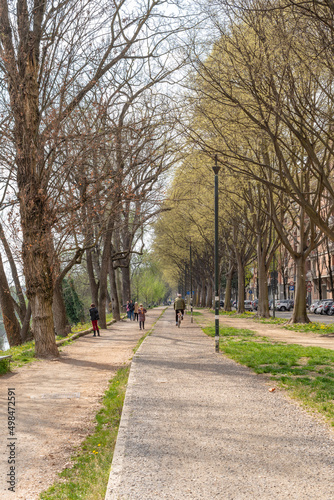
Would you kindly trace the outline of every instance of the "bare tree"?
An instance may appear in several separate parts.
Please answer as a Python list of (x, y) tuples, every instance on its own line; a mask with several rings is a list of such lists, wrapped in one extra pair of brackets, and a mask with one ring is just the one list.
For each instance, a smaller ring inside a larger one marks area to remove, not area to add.
[(54, 280), (52, 229), (55, 223), (55, 204), (58, 198), (54, 192), (64, 184), (69, 172), (68, 165), (56, 172), (54, 161), (61, 149), (64, 128), (70, 116), (74, 114), (82, 102), (107, 74), (114, 74), (114, 89), (123, 85), (117, 81), (117, 70), (125, 59), (154, 59), (159, 68), (158, 55), (168, 54), (168, 37), (180, 20), (168, 23), (165, 16), (159, 17), (159, 10), (164, 4), (159, 0), (151, 0), (145, 4), (128, 5), (126, 1), (115, 2), (84, 0), (66, 1), (56, 5), (48, 0), (29, 3), (25, 0), (17, 0), (13, 3), (0, 0), (0, 15), (1, 71), (6, 82), (12, 123), (12, 140), (16, 155), (15, 161), (23, 245), (23, 257), (27, 294), (31, 305), (34, 329), (36, 355), (40, 357), (59, 356), (54, 337), (52, 307)]

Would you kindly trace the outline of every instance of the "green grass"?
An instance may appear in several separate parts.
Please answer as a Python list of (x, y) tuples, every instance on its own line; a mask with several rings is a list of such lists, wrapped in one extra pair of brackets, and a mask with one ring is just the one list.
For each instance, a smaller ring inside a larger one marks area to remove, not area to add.
[(284, 318), (276, 318), (278, 317), (272, 318), (274, 317), (268, 318), (263, 318), (255, 316), (254, 317), (254, 321), (257, 322), (265, 324), (283, 324), (287, 323), (288, 320)]
[(220, 314), (223, 314), (238, 318), (252, 318), (256, 322), (267, 324), (275, 324), (282, 325), (282, 328), (292, 331), (296, 331), (304, 333), (312, 332), (312, 333), (324, 335), (327, 334), (334, 333), (334, 320), (332, 324), (325, 324), (317, 322), (311, 322), (306, 324), (302, 323), (289, 324), (288, 319), (284, 318), (259, 318), (252, 313), (246, 312), (245, 314), (248, 316), (242, 315), (238, 315), (233, 311), (232, 313), (220, 312)]
[[(36, 360), (35, 356), (34, 345), (34, 341), (30, 341), (26, 343), (19, 346), (12, 347), (5, 351), (0, 351), (0, 355), (11, 355), (12, 359), (11, 366), (13, 367), (22, 366), (26, 364)], [(6, 364), (0, 363), (0, 374), (8, 373), (9, 367), (7, 363)]]
[[(224, 316), (226, 316), (238, 318), (245, 318), (249, 319), (250, 318), (254, 318), (255, 313), (250, 311), (245, 311), (244, 313), (238, 314), (237, 311), (226, 311), (220, 310), (219, 313), (219, 315)], [(210, 312), (214, 314), (216, 312), (212, 309), (210, 309)]]
[(326, 334), (334, 333), (334, 323), (332, 324), (324, 324), (316, 322), (310, 322), (312, 323), (304, 324), (287, 324), (283, 326), (284, 329), (302, 332), (310, 332), (323, 335)]
[[(298, 345), (275, 342), (263, 337), (259, 337), (251, 330), (226, 327), (220, 327), (220, 350), (233, 360), (250, 368), (258, 374), (268, 374), (277, 385), (288, 390), (292, 396), (303, 402), (307, 408), (316, 410), (325, 416), (332, 426), (334, 426), (334, 351), (318, 347), (305, 347)], [(205, 333), (213, 337), (215, 333), (215, 328), (211, 326), (203, 329)]]
[[(203, 313), (197, 311), (193, 311), (192, 314), (194, 316), (203, 316)], [(191, 316), (191, 311), (186, 311), (186, 314)]]
[(296, 331), (306, 333), (310, 332), (323, 335), (325, 334), (334, 333), (334, 322), (331, 324), (325, 324), (317, 322), (289, 324), (287, 319), (281, 318), (260, 318), (254, 317), (254, 321), (266, 324), (281, 324), (283, 328), (292, 331)]
[(102, 407), (96, 416), (96, 425), (94, 433), (85, 439), (76, 455), (72, 457), (73, 467), (65, 470), (59, 474), (60, 479), (46, 491), (40, 494), (40, 499), (45, 500), (77, 500), (81, 499), (92, 500), (100, 500), (104, 499), (115, 445), (124, 401), (129, 372), (129, 367), (124, 367), (118, 371), (116, 375), (111, 381), (110, 387), (106, 392), (102, 403)]

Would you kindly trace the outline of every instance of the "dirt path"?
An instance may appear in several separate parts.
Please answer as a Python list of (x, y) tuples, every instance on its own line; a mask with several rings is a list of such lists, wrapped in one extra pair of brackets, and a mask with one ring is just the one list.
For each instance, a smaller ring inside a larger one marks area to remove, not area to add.
[[(83, 440), (95, 428), (94, 419), (104, 392), (107, 388), (108, 382), (122, 365), (127, 364), (133, 355), (133, 349), (143, 332), (139, 330), (138, 323), (127, 320), (111, 325), (108, 330), (101, 330), (101, 337), (93, 338), (91, 334), (80, 338), (72, 344), (62, 348), (60, 360), (54, 361), (38, 361), (15, 370), (0, 378), (0, 493), (1, 499), (24, 500), (37, 500), (40, 493), (52, 484), (57, 477), (57, 473), (62, 471), (70, 461), (70, 457)], [(8, 491), (7, 476), (9, 472), (8, 455), (10, 451), (7, 426), (7, 400), (8, 388), (14, 388), (16, 399), (16, 439), (15, 443), (16, 461), (16, 486), (15, 493)], [(147, 312), (146, 332), (162, 312), (162, 307)]]
[[(312, 333), (311, 332), (307, 333), (286, 330), (276, 325), (258, 323), (251, 319), (234, 318), (229, 316), (220, 316), (220, 326), (229, 326), (237, 328), (243, 328), (252, 330), (261, 336), (269, 337), (277, 341), (285, 342), (291, 344), (299, 344), (305, 346), (316, 346), (334, 350), (334, 336), (321, 335)], [(203, 327), (214, 323), (214, 315), (207, 310), (201, 310), (202, 316), (195, 317), (198, 324)]]

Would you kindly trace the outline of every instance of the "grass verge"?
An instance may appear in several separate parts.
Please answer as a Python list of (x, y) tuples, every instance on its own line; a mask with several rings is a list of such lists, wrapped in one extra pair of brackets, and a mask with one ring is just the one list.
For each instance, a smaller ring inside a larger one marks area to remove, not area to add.
[[(260, 374), (268, 374), (277, 386), (287, 389), (292, 396), (302, 402), (305, 407), (320, 412), (334, 427), (334, 351), (318, 347), (305, 347), (294, 344), (286, 344), (272, 341), (266, 338), (258, 336), (251, 330), (228, 327), (220, 327), (220, 350), (230, 358)], [(215, 333), (214, 325), (203, 329), (207, 335), (214, 337)]]
[(260, 318), (254, 317), (254, 321), (266, 324), (278, 324), (282, 325), (282, 328), (292, 331), (295, 331), (305, 333), (309, 332), (321, 335), (326, 335), (334, 333), (334, 323), (329, 324), (319, 323), (320, 322), (301, 323), (289, 324), (287, 319), (281, 318)]
[[(255, 313), (250, 311), (245, 311), (244, 313), (238, 314), (237, 311), (227, 311), (219, 310), (219, 315), (224, 316), (226, 316), (238, 318), (245, 318), (250, 319), (254, 318)], [(214, 309), (210, 309), (209, 311), (214, 314), (215, 314), (215, 310)]]
[(100, 500), (104, 499), (114, 450), (124, 401), (130, 367), (128, 366), (118, 370), (103, 398), (102, 407), (96, 416), (96, 425), (94, 433), (86, 438), (82, 444), (79, 451), (72, 459), (73, 463), (73, 467), (65, 470), (59, 474), (60, 480), (40, 495), (40, 499), (45, 500), (77, 500), (81, 499), (90, 500)]

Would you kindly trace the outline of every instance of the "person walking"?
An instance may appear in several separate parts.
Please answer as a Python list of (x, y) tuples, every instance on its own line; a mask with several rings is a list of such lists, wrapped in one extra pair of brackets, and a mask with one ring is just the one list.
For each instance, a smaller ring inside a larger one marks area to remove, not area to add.
[(134, 305), (132, 300), (130, 300), (129, 303), (129, 311), (130, 315), (129, 316), (130, 320), (134, 320)]
[(92, 336), (96, 337), (96, 332), (99, 337), (100, 335), (100, 333), (98, 325), (99, 315), (98, 310), (94, 303), (92, 303), (90, 308), (89, 311), (92, 324), (94, 335)]
[(145, 320), (146, 316), (145, 315), (147, 311), (146, 310), (143, 306), (143, 304), (140, 304), (138, 311), (139, 325), (140, 330), (145, 329), (144, 324), (145, 324)]
[(129, 301), (127, 301), (126, 306), (127, 318), (130, 318), (130, 314)]
[(134, 307), (134, 320), (138, 322), (138, 311), (139, 309), (138, 302), (135, 302)]

